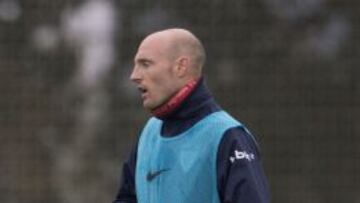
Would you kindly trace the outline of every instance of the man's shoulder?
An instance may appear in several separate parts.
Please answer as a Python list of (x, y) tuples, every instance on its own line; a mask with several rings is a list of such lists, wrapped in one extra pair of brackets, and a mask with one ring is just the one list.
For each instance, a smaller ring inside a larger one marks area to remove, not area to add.
[(151, 125), (157, 124), (163, 122), (161, 120), (153, 116), (149, 118), (148, 119), (145, 124), (144, 127), (145, 128)]
[(160, 128), (161, 124), (162, 121), (158, 119), (155, 117), (150, 117), (146, 122), (140, 134), (139, 139), (141, 139), (142, 135), (145, 134), (150, 134), (148, 133), (154, 131), (154, 129), (156, 129)]
[(237, 127), (230, 128), (226, 131), (224, 133), (220, 144), (220, 148), (229, 149), (233, 150), (231, 151), (237, 150), (242, 151), (240, 150), (250, 151), (257, 156), (261, 155), (260, 154), (259, 144), (258, 144), (257, 140), (253, 134), (244, 126), (235, 126)]
[(216, 136), (221, 138), (227, 130), (232, 128), (241, 126), (241, 124), (235, 119), (225, 112), (223, 111), (219, 111), (211, 114), (210, 114), (198, 122), (193, 128), (194, 132), (201, 133), (209, 135), (216, 135)]
[(218, 125), (223, 125), (227, 126), (228, 125), (232, 127), (242, 126), (242, 123), (240, 122), (228, 113), (225, 111), (222, 110), (218, 111), (208, 115), (208, 116), (203, 119), (205, 119), (209, 120), (210, 123)]

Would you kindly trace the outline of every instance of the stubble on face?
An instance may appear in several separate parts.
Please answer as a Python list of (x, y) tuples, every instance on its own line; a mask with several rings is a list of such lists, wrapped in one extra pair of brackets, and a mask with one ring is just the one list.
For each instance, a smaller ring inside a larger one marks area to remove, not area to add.
[(182, 88), (188, 81), (201, 76), (201, 69), (206, 57), (202, 44), (192, 33), (186, 30), (174, 28), (175, 29), (169, 29), (154, 33), (145, 38), (140, 45), (137, 53), (135, 57), (135, 67), (142, 65), (141, 61), (150, 61), (149, 67), (143, 69), (138, 67), (139, 72), (138, 78), (132, 77), (134, 82), (138, 85), (142, 93), (143, 105), (147, 110), (152, 110), (160, 106), (166, 102)]
[(176, 93), (178, 87), (176, 87), (176, 77), (175, 77), (172, 69), (174, 65), (174, 61), (171, 49), (169, 49), (169, 45), (165, 39), (155, 38), (156, 36), (150, 38), (146, 38), (141, 44), (135, 57), (135, 64), (141, 66), (145, 64), (141, 64), (147, 62), (148, 67), (140, 67), (141, 75), (141, 80), (138, 80), (137, 84), (142, 96), (143, 104), (144, 108), (148, 110), (152, 110), (160, 106)]

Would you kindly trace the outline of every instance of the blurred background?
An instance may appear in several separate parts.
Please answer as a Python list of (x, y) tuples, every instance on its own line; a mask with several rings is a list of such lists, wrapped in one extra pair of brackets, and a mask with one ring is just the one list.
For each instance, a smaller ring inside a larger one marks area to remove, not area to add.
[(170, 27), (182, 27), (192, 30), (204, 43), (208, 56), (205, 72), (206, 81), (219, 103), (235, 117), (245, 123), (258, 138), (262, 151), (264, 167), (271, 186), (272, 202), (281, 203), (359, 203), (360, 169), (360, 127), (360, 84), (359, 75), (360, 53), (360, 21), (359, 2), (355, 0), (167, 0), (158, 1), (138, 0), (30, 0), (0, 0), (0, 203), (76, 203), (111, 202), (115, 196), (118, 188), (122, 163), (127, 156), (149, 114), (142, 109), (137, 91), (128, 80), (134, 54), (142, 38), (151, 32)]

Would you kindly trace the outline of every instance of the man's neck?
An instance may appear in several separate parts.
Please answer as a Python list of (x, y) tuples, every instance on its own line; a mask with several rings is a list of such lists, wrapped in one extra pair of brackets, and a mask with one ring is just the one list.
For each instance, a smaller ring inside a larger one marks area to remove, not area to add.
[(159, 118), (163, 121), (163, 125), (161, 131), (161, 135), (165, 137), (172, 137), (177, 135), (185, 131), (191, 127), (200, 120), (210, 114), (217, 111), (221, 110), (210, 93), (205, 84), (204, 79), (201, 78), (191, 94), (188, 95), (177, 109), (166, 116), (167, 117)]
[(150, 112), (156, 117), (161, 118), (159, 119), (165, 118), (180, 107), (183, 102), (194, 90), (198, 84), (200, 80), (201, 79), (195, 79), (191, 80), (164, 104)]

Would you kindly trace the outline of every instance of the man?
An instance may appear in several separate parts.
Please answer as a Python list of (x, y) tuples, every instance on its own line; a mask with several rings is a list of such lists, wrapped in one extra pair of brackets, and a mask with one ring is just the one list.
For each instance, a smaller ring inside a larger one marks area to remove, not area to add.
[(150, 111), (153, 115), (144, 128), (137, 143), (128, 160), (124, 163), (121, 187), (114, 203), (131, 203), (136, 202), (145, 203), (270, 203), (268, 186), (262, 168), (256, 141), (245, 127), (220, 108), (205, 86), (201, 71), (205, 61), (205, 51), (200, 41), (189, 31), (182, 29), (169, 29), (154, 33), (145, 38), (139, 47), (134, 60), (134, 67), (130, 77), (140, 91), (144, 108)]

